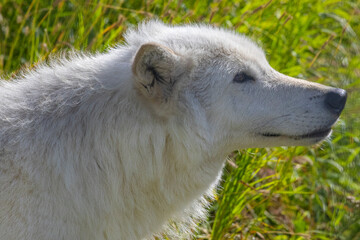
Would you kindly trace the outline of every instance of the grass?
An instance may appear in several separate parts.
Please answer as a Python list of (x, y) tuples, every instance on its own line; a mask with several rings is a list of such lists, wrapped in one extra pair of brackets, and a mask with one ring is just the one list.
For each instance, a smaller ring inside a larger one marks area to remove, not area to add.
[(224, 27), (246, 34), (259, 43), (265, 50), (270, 64), (282, 73), (333, 86), (344, 88), (349, 92), (348, 103), (340, 121), (336, 127), (332, 139), (312, 148), (298, 147), (241, 150), (234, 152), (225, 169), (223, 183), (211, 208), (208, 221), (200, 225), (196, 239), (289, 239), (293, 240), (304, 239), (360, 239), (360, 119), (359, 115), (360, 111), (360, 0), (330, 0), (326, 1), (314, 0), (290, 1), (281, 0), (235, 1), (200, 1), (162, 1), (158, 0), (148, 1), (82, 0), (74, 1), (57, 0), (53, 1), (31, 0), (1, 0), (0, 7), (0, 73), (6, 80), (23, 68), (31, 68), (39, 62), (47, 59), (50, 54), (75, 49), (93, 52), (102, 51), (122, 41), (122, 33), (128, 28), (147, 18), (157, 17), (168, 23), (202, 22)]

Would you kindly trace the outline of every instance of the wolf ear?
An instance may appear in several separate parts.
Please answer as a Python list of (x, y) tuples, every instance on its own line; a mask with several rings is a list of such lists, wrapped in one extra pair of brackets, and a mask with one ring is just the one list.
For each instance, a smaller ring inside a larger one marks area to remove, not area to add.
[(171, 95), (176, 76), (176, 69), (181, 57), (173, 52), (172, 50), (164, 46), (154, 43), (149, 43), (141, 46), (136, 55), (132, 66), (132, 70), (135, 78), (135, 84), (138, 90), (146, 97), (150, 99), (165, 101), (166, 102)]

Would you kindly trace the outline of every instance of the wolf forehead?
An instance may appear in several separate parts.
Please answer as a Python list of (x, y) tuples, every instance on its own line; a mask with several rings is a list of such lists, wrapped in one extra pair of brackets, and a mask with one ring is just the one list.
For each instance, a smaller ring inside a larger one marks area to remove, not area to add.
[(219, 54), (236, 56), (241, 59), (246, 58), (247, 61), (254, 61), (267, 64), (264, 52), (258, 45), (248, 38), (233, 31), (222, 29), (208, 25), (197, 24), (189, 25), (167, 25), (156, 20), (151, 21), (140, 24), (137, 28), (128, 30), (125, 35), (125, 39), (129, 46), (134, 48), (134, 50), (138, 49), (141, 45), (152, 42), (166, 46), (179, 54), (193, 55), (205, 55), (211, 57), (218, 56)]

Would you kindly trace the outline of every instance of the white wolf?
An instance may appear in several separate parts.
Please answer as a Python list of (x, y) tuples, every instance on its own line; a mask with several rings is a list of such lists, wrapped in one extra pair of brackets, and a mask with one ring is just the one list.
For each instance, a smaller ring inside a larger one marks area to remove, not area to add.
[(233, 32), (201, 25), (169, 26), (157, 21), (150, 21), (126, 33), (126, 43), (104, 53), (91, 56), (79, 55), (41, 66), (11, 81), (1, 81), (0, 94), (0, 239), (13, 240), (71, 240), (107, 240), (152, 238), (153, 234), (162, 231), (169, 220), (189, 221), (203, 217), (204, 194), (211, 194), (211, 188), (217, 184), (225, 158), (232, 150), (239, 148), (292, 145), (308, 145), (321, 141), (329, 135), (345, 104), (347, 94), (344, 90), (332, 88), (282, 75), (270, 67), (261, 49), (248, 39)]

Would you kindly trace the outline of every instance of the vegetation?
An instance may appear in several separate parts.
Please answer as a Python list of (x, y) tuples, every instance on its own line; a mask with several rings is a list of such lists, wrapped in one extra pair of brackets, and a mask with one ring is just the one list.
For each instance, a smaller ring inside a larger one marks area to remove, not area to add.
[(60, 51), (76, 49), (93, 52), (102, 51), (123, 41), (122, 34), (129, 26), (135, 25), (143, 19), (156, 17), (168, 23), (202, 22), (224, 27), (246, 34), (259, 43), (265, 49), (271, 65), (282, 73), (346, 89), (349, 93), (348, 103), (331, 139), (315, 147), (298, 147), (240, 150), (229, 159), (223, 177), (224, 181), (210, 210), (209, 220), (199, 226), (197, 239), (297, 239), (360, 239), (360, 57), (360, 0), (304, 0), (300, 1), (284, 0), (260, 0), (256, 1), (242, 0), (194, 0), (164, 1), (160, 0), (142, 1), (90, 0), (0, 0), (0, 73), (6, 80), (23, 68), (31, 68), (39, 62), (47, 59), (49, 55)]

